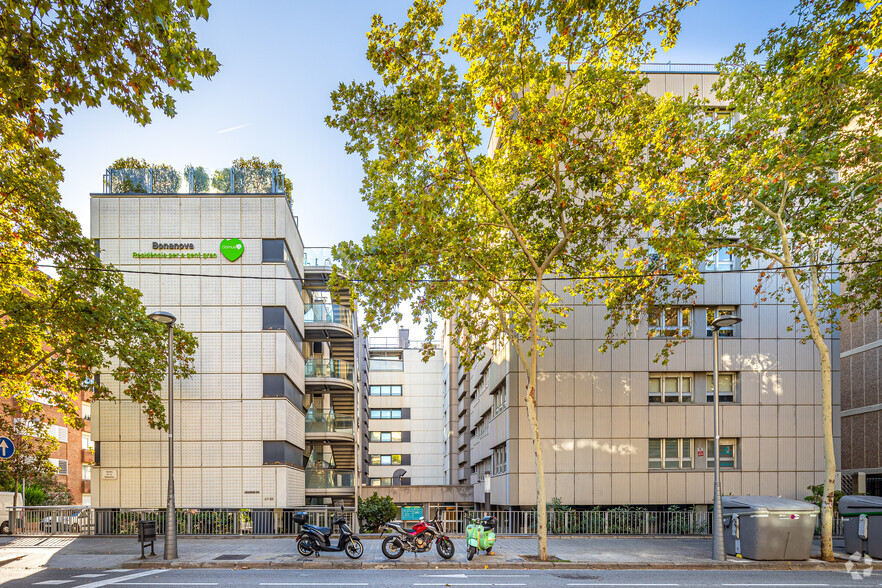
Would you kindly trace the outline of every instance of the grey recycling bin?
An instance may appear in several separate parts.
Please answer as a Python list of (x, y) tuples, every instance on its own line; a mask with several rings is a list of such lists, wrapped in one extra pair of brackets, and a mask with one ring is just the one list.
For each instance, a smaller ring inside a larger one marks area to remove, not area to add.
[(728, 555), (737, 555), (754, 560), (806, 560), (810, 558), (813, 538), (818, 518), (819, 508), (812, 503), (769, 496), (722, 496), (722, 505), (725, 549)]
[(844, 496), (840, 499), (838, 508), (844, 522), (845, 548), (847, 553), (852, 554), (858, 552), (862, 554), (866, 553), (873, 558), (882, 558), (882, 497), (870, 496)]

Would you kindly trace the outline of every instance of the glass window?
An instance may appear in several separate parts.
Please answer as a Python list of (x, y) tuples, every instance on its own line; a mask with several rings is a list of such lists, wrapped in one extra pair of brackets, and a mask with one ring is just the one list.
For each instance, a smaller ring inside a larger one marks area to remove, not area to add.
[(263, 374), (263, 398), (286, 398), (299, 408), (303, 408), (303, 394), (286, 374)]
[(371, 409), (370, 418), (375, 419), (402, 419), (402, 409)]
[(264, 239), (262, 243), (262, 261), (265, 263), (285, 263), (289, 270), (290, 274), (294, 280), (299, 291), (302, 292), (302, 279), (294, 263), (290, 252), (284, 239)]
[[(735, 402), (736, 374), (732, 373), (718, 373), (720, 387), (719, 398), (720, 402)], [(714, 392), (714, 385), (713, 374), (707, 374), (707, 402), (713, 402)]]
[(735, 269), (735, 258), (731, 251), (727, 246), (714, 251), (709, 257), (706, 262), (706, 270), (713, 271), (730, 271)]
[(507, 407), (507, 398), (505, 384), (503, 383), (495, 389), (492, 394), (493, 398), (492, 409), (494, 414), (499, 414)]
[[(717, 318), (725, 316), (734, 316), (736, 312), (735, 307), (715, 307), (707, 309), (707, 336), (712, 338), (713, 334), (712, 323)], [(735, 325), (725, 327), (721, 327), (719, 330), (719, 337), (734, 337), (735, 333)]]
[(301, 351), (303, 339), (296, 325), (285, 307), (272, 306), (274, 307), (263, 307), (263, 330), (285, 330), (296, 344), (297, 349)]
[(663, 337), (684, 336), (689, 336), (692, 334), (691, 327), (691, 308), (687, 307), (652, 307), (649, 313), (649, 336), (654, 337), (665, 336)]
[(685, 439), (669, 438), (667, 439), (649, 439), (648, 450), (648, 468), (653, 469), (692, 469), (692, 439)]
[(370, 440), (373, 442), (401, 442), (402, 438), (402, 433), (399, 431), (387, 432), (375, 431), (370, 432)]
[(82, 480), (87, 480), (85, 481), (91, 480), (91, 466), (89, 465), (83, 464), (82, 467)]
[(398, 385), (370, 385), (370, 396), (402, 396), (402, 386)]
[(399, 454), (385, 455), (381, 455), (371, 454), (371, 465), (401, 465), (402, 461), (402, 456)]
[[(720, 468), (736, 468), (736, 440), (732, 439), (720, 439)], [(715, 456), (714, 443), (712, 438), (707, 441), (707, 466), (710, 468), (714, 467)]]
[(649, 399), (650, 403), (658, 403), (662, 402), (667, 403), (692, 402), (692, 388), (691, 383), (692, 379), (690, 375), (676, 374), (656, 374), (649, 377)]
[(503, 444), (493, 449), (492, 458), (492, 471), (494, 475), (506, 473), (507, 469), (507, 456), (506, 445), (504, 442)]
[(91, 438), (90, 433), (83, 433), (81, 439), (82, 437), (82, 449), (87, 450), (94, 450), (94, 444)]

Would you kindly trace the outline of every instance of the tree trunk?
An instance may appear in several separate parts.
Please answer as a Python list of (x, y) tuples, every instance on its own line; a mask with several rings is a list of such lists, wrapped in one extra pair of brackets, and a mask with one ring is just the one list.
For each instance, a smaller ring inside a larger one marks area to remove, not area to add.
[(547, 534), (546, 495), (544, 462), (541, 445), (541, 440), (537, 415), (535, 387), (535, 371), (530, 380), (529, 391), (526, 398), (528, 416), (530, 423), (535, 456), (537, 499), (537, 521), (538, 543), (538, 554), (540, 561), (548, 561)]

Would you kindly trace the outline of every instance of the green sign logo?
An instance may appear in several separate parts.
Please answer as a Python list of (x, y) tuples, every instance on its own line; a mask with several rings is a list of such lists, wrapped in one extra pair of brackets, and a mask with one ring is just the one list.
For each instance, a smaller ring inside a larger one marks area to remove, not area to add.
[(232, 239), (225, 239), (221, 241), (220, 250), (222, 255), (232, 262), (240, 258), (244, 252), (244, 244), (240, 239), (236, 238)]

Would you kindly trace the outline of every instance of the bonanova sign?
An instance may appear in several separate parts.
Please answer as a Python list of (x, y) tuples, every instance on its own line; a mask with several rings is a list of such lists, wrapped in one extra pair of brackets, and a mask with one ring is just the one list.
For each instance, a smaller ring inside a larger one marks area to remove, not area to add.
[(152, 242), (152, 251), (148, 252), (133, 252), (133, 258), (168, 259), (208, 259), (217, 258), (217, 253), (200, 253), (196, 252), (194, 243), (190, 242), (176, 242), (170, 243), (156, 242)]

